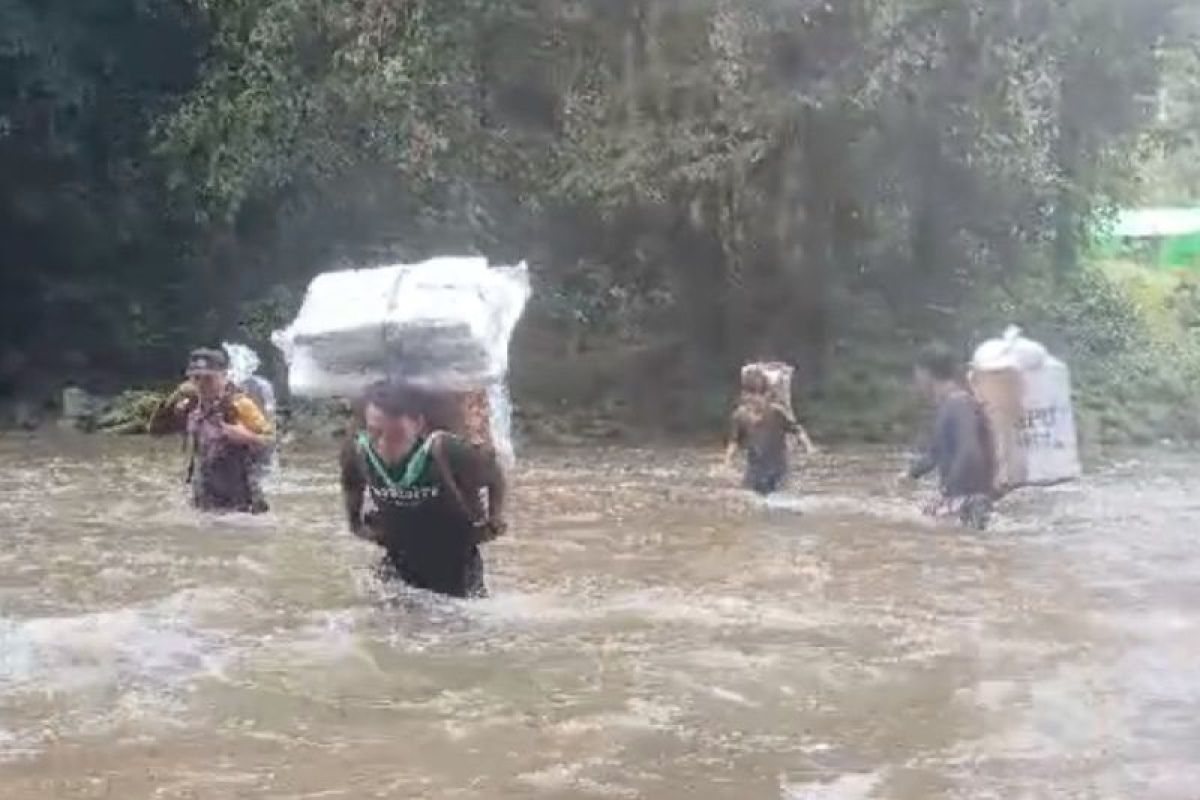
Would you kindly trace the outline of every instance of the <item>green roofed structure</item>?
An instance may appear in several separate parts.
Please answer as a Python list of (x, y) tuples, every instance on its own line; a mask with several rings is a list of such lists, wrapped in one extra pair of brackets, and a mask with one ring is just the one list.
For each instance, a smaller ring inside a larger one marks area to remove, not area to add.
[(1093, 236), (1093, 250), (1102, 257), (1131, 259), (1155, 268), (1173, 271), (1185, 271), (1200, 274), (1200, 208), (1186, 208), (1154, 208), (1121, 210), (1117, 215), (1098, 226)]

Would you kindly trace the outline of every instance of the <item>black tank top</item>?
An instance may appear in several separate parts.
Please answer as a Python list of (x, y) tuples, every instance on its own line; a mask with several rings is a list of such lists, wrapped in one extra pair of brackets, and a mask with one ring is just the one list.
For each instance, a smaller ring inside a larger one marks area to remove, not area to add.
[(357, 447), (366, 479), (369, 504), (366, 521), (380, 536), (390, 562), (404, 581), (416, 587), (454, 596), (465, 596), (474, 592), (477, 580), (479, 531), (447, 485), (431, 451), (432, 440), (421, 441), (399, 464), (386, 465), (364, 437), (360, 437)]

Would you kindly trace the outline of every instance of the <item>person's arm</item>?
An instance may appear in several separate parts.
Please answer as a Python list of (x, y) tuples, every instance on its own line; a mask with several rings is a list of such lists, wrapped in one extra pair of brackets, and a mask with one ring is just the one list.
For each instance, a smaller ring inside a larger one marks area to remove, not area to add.
[(776, 410), (783, 418), (788, 433), (795, 438), (798, 443), (804, 448), (806, 454), (811, 455), (817, 452), (817, 449), (803, 426), (786, 408), (781, 405), (777, 405)]
[(936, 469), (938, 463), (939, 439), (941, 435), (942, 421), (940, 411), (935, 416), (933, 422), (926, 439), (920, 443), (905, 472), (905, 477), (909, 480), (918, 480), (926, 476)]
[[(440, 434), (433, 450), (434, 457), (443, 463), (459, 495), (464, 511), (480, 529), (480, 541), (489, 541), (499, 537), (507, 530), (505, 512), (508, 489), (506, 473), (493, 450), (475, 446), (455, 436)], [(480, 505), (480, 493), (486, 493), (487, 501), (486, 517)]]
[(196, 390), (190, 382), (185, 382), (178, 387), (156, 407), (147, 426), (148, 433), (155, 435), (162, 435), (178, 431), (186, 427), (186, 417), (192, 406), (196, 401)]
[(486, 490), (488, 514), (487, 522), (488, 540), (497, 538), (507, 532), (507, 518), (505, 514), (508, 491), (508, 480), (506, 472), (494, 453), (486, 456), (487, 464), (484, 471), (483, 489)]
[(364, 498), (367, 484), (356, 449), (356, 444), (352, 438), (346, 441), (339, 455), (340, 481), (344, 508), (349, 529), (357, 537), (374, 541), (373, 534), (365, 523), (363, 516)]
[(740, 409), (732, 414), (725, 454), (725, 462), (728, 467), (732, 467), (736, 456), (740, 449), (745, 437), (745, 427), (742, 414)]
[(818, 449), (811, 439), (805, 428), (797, 421), (795, 435), (802, 446), (804, 447), (806, 454), (811, 455), (818, 453)]
[(913, 480), (919, 480), (925, 477), (933, 471), (936, 467), (936, 458), (933, 452), (932, 448), (926, 448), (914, 455), (910, 462), (905, 474), (908, 479)]
[(949, 466), (945, 481), (945, 487), (953, 494), (960, 494), (976, 483), (976, 477), (971, 474), (972, 470), (977, 470), (984, 461), (984, 454), (978, 434), (978, 422), (976, 409), (969, 399), (964, 397), (953, 400), (946, 422), (947, 431), (945, 436)]
[(225, 422), (223, 429), (226, 436), (233, 442), (253, 447), (268, 447), (271, 442), (272, 427), (269, 421), (251, 398), (244, 396), (239, 396), (232, 401), (236, 415), (236, 422)]

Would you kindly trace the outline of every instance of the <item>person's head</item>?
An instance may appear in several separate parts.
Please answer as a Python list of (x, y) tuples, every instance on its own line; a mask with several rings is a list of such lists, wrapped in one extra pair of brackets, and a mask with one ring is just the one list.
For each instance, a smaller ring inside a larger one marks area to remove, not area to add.
[(767, 377), (759, 370), (753, 369), (742, 373), (741, 386), (742, 393), (747, 396), (764, 396), (768, 394), (770, 386)]
[(914, 381), (919, 391), (924, 395), (933, 397), (942, 389), (956, 383), (959, 370), (958, 360), (950, 350), (940, 345), (932, 345), (922, 350), (917, 359), (914, 368)]
[(367, 434), (373, 445), (382, 452), (398, 456), (407, 452), (427, 430), (427, 401), (424, 392), (407, 384), (386, 380), (375, 383), (366, 390), (363, 403), (364, 423)]
[(228, 378), (228, 357), (222, 349), (200, 348), (190, 354), (186, 373), (189, 380), (195, 387), (202, 399), (211, 400), (221, 395), (227, 386)]

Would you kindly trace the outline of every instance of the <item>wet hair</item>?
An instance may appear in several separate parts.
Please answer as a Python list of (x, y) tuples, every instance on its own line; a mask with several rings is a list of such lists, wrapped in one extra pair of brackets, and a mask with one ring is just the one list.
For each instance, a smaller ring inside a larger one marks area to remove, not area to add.
[(948, 381), (953, 380), (957, 377), (959, 370), (959, 360), (951, 350), (943, 345), (935, 344), (926, 347), (919, 353), (916, 362), (916, 367), (926, 372), (934, 379), (940, 381)]
[(368, 387), (363, 396), (362, 406), (364, 411), (369, 406), (375, 406), (388, 417), (397, 418), (404, 417), (417, 418), (426, 416), (430, 406), (426, 393), (412, 385), (393, 380), (381, 380)]

